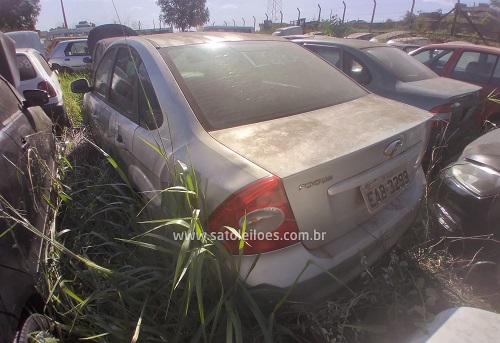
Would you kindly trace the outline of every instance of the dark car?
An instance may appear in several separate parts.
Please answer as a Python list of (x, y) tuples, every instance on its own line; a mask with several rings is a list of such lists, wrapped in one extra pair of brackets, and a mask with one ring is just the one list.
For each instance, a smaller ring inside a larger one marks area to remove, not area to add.
[[(42, 245), (42, 239), (26, 226), (45, 234), (47, 218), (47, 204), (43, 199), (48, 197), (54, 166), (55, 143), (52, 131), (52, 122), (39, 106), (48, 103), (47, 93), (40, 90), (26, 90), (23, 98), (11, 83), (19, 82), (19, 72), (16, 63), (12, 64), (16, 57), (13, 41), (1, 32), (0, 34), (0, 215), (0, 343), (11, 343), (19, 330), (18, 342), (27, 342), (25, 335), (30, 331), (40, 329), (42, 324), (48, 323), (45, 317), (37, 321), (37, 313), (43, 313), (44, 300), (35, 287), (35, 278), (39, 269), (39, 256)], [(18, 219), (26, 220), (23, 225)]]
[(500, 235), (500, 129), (496, 129), (482, 136), (467, 146), (458, 160), (443, 170), (439, 179), (432, 185), (436, 195), (431, 196), (430, 208), (442, 227), (454, 234), (478, 235), (494, 233), (498, 238)]
[(482, 108), (477, 114), (476, 127), (480, 128), (486, 119), (496, 125), (500, 124), (500, 104), (485, 100), (491, 95), (496, 99), (500, 99), (500, 65), (499, 61), (500, 53), (500, 48), (477, 45), (465, 42), (449, 42), (451, 43), (434, 44), (425, 46), (410, 53), (414, 57), (427, 66), (440, 76), (468, 82), (482, 87), (480, 97)]
[[(434, 120), (430, 146), (446, 146), (446, 154), (455, 154), (465, 147), (461, 140), (471, 135), (469, 128), (477, 106), (480, 87), (440, 77), (404, 52), (398, 48), (385, 44), (353, 39), (342, 39), (327, 37), (317, 37), (308, 39), (294, 40), (298, 44), (317, 54), (372, 92), (378, 95), (423, 109), (434, 114)], [(430, 160), (432, 152), (430, 148), (425, 159)]]

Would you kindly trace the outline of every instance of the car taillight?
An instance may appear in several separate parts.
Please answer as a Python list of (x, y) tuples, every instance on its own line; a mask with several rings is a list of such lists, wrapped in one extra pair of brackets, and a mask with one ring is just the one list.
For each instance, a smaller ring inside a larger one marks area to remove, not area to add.
[(46, 91), (49, 97), (56, 97), (57, 95), (56, 91), (52, 85), (46, 80), (42, 81), (36, 87), (40, 90)]
[(444, 105), (438, 106), (430, 110), (430, 112), (434, 115), (432, 128), (435, 129), (439, 129), (444, 128), (449, 124), (453, 111), (454, 104), (448, 104)]
[[(245, 244), (242, 253), (247, 255), (268, 252), (289, 246), (299, 242), (298, 235), (298, 228), (282, 183), (281, 179), (275, 176), (271, 176), (259, 180), (241, 189), (227, 199), (209, 216), (208, 229), (215, 237), (223, 236), (224, 238), (229, 237), (229, 230), (222, 228), (228, 225), (241, 233), (246, 220)], [(232, 239), (226, 239), (226, 246), (230, 252), (237, 254), (240, 241), (233, 235)]]

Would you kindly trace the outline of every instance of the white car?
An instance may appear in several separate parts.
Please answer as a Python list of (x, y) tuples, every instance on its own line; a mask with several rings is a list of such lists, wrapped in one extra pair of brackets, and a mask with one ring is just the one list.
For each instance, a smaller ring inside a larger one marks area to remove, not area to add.
[[(431, 117), (428, 112), (371, 94), (321, 58), (287, 40), (267, 35), (213, 32), (209, 33), (192, 32), (129, 37), (114, 41), (106, 50), (95, 67), (92, 88), (85, 79), (74, 80), (71, 86), (74, 93), (85, 93), (84, 104), (90, 128), (100, 147), (112, 156), (134, 185), (147, 199), (151, 208), (155, 207), (167, 216), (171, 211), (170, 202), (162, 198), (159, 190), (175, 182), (166, 160), (193, 167), (203, 196), (208, 233), (227, 243), (229, 250), (237, 255), (239, 242), (226, 235), (225, 225), (240, 230), (246, 225), (247, 245), (243, 247), (239, 272), (258, 297), (279, 299), (294, 285), (290, 298), (308, 301), (319, 301), (341, 286), (331, 275), (346, 283), (361, 272), (361, 258), (372, 264), (401, 237), (415, 216), (424, 192), (425, 178), (420, 164), (427, 145)], [(158, 141), (169, 155), (165, 158), (154, 150)], [(302, 269), (310, 263), (314, 263), (302, 273)]]
[(87, 38), (83, 39), (79, 39), (67, 40), (58, 42), (48, 55), (47, 60), (54, 70), (58, 70), (60, 72), (72, 73), (73, 72), (89, 72), (91, 65), (91, 54), (87, 45)]
[(22, 93), (26, 90), (39, 89), (47, 92), (49, 99), (48, 104), (42, 106), (47, 115), (52, 119), (53, 123), (57, 125), (58, 130), (70, 124), (64, 103), (62, 90), (57, 73), (51, 69), (46, 61), (37, 50), (29, 48), (16, 49), (16, 53), (20, 76), (20, 83), (17, 90)]

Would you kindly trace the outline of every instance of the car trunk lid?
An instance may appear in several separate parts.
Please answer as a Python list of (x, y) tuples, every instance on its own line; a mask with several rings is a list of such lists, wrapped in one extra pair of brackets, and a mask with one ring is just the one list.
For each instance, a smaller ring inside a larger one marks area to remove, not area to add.
[[(419, 167), (417, 161), (425, 149), (428, 138), (426, 124), (430, 116), (427, 112), (373, 95), (369, 95), (354, 101), (315, 111), (269, 121), (211, 132), (212, 136), (221, 143), (247, 159), (281, 178), (300, 231), (309, 233), (309, 239), (301, 241), (307, 248), (314, 249), (346, 233), (381, 210), (389, 201), (371, 204), (369, 197), (377, 197), (369, 194), (373, 180), (390, 174), (394, 176), (405, 171), (409, 180)], [(313, 240), (314, 232), (325, 233), (322, 240)]]

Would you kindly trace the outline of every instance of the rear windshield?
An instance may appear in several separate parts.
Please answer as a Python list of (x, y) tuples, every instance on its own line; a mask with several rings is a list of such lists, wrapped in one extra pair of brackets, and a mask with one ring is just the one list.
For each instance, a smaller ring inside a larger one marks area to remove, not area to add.
[(434, 78), (438, 77), (438, 75), (414, 58), (410, 56), (406, 53), (394, 47), (375, 47), (363, 49), (373, 56), (396, 76), (399, 81), (406, 82), (411, 82)]
[(26, 55), (22, 54), (18, 54), (17, 56), (17, 60), (20, 74), (20, 80), (23, 81), (30, 80), (36, 78), (36, 72), (30, 60)]
[(32, 52), (32, 53), (42, 67), (49, 76), (52, 75), (52, 71), (50, 68), (50, 67), (45, 59), (39, 52), (35, 51)]
[(366, 95), (366, 91), (353, 82), (336, 69), (312, 53), (290, 42), (268, 41), (246, 41), (203, 44), (164, 48), (160, 52), (186, 95), (199, 120), (207, 130), (217, 130), (279, 118), (323, 108), (350, 101)]

